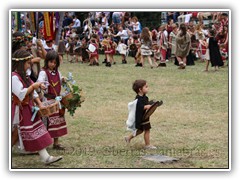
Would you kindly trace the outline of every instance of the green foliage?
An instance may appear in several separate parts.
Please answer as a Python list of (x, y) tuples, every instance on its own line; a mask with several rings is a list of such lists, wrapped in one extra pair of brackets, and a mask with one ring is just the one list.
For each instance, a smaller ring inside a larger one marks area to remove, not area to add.
[(73, 93), (78, 93), (79, 91), (79, 87), (75, 85), (72, 85)]
[[(65, 105), (70, 115), (72, 116), (74, 115), (77, 108), (82, 106), (81, 105), (81, 104), (84, 100), (83, 96), (82, 95), (82, 89), (81, 89), (76, 85), (72, 84), (71, 86), (68, 82), (63, 82), (62, 86), (63, 86), (64, 89), (67, 94), (72, 93), (73, 97), (67, 99), (68, 103), (69, 104)], [(65, 94), (66, 96), (66, 93)]]
[(78, 102), (80, 102), (80, 97), (77, 93), (76, 95), (75, 93), (74, 98), (68, 100), (69, 102), (69, 106), (67, 107), (68, 111), (72, 117), (74, 115), (75, 111), (77, 108), (78, 107), (79, 107), (82, 105)]

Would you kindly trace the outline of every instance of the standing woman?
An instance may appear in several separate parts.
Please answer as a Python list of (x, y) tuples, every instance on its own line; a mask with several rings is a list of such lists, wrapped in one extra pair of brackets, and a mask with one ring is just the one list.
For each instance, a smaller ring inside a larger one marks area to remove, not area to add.
[(152, 54), (151, 48), (152, 46), (152, 39), (150, 35), (149, 29), (146, 27), (142, 29), (142, 32), (140, 37), (141, 45), (140, 50), (141, 48), (141, 63), (143, 67), (144, 65), (144, 61), (145, 57), (147, 57), (150, 65), (151, 67), (152, 68), (153, 68), (151, 56)]
[(104, 12), (102, 12), (102, 23), (101, 23), (103, 28), (107, 28), (108, 30), (109, 27), (108, 20)]
[(187, 58), (186, 60), (186, 58), (189, 53), (191, 45), (191, 40), (190, 36), (187, 32), (187, 30), (185, 24), (181, 24), (179, 30), (179, 31), (176, 37), (176, 54), (175, 54), (179, 63), (179, 69), (185, 69), (186, 65)]

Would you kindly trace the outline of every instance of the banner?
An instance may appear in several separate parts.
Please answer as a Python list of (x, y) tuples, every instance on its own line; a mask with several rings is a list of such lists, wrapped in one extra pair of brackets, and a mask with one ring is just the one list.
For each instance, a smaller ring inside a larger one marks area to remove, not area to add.
[(21, 14), (20, 12), (17, 12), (17, 19), (16, 20), (17, 24), (16, 25), (17, 29), (16, 30), (21, 32), (22, 31), (22, 27)]
[(44, 12), (44, 34), (45, 32), (44, 36), (45, 34), (45, 39), (50, 36), (51, 36), (50, 21), (49, 17), (49, 13), (48, 12)]
[(35, 13), (36, 25), (36, 36), (37, 40), (39, 36), (39, 24), (38, 17), (39, 19), (38, 14), (38, 12)]
[(32, 33), (35, 33), (36, 31), (36, 27), (35, 14), (34, 12), (29, 12), (30, 25), (30, 29)]
[(12, 12), (12, 18), (11, 16), (12, 20), (12, 29), (15, 33), (17, 30), (17, 12)]
[(64, 12), (56, 12), (56, 26), (55, 41), (55, 45), (58, 45), (58, 42), (61, 36), (62, 26), (63, 19), (64, 15)]

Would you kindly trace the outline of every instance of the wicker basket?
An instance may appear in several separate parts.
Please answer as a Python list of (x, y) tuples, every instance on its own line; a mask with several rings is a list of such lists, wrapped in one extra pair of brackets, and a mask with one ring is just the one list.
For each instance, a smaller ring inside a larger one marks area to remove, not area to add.
[(49, 100), (42, 103), (42, 107), (40, 107), (40, 109), (38, 113), (39, 116), (42, 117), (47, 117), (51, 115), (59, 112), (59, 105), (58, 101), (51, 99), (53, 100)]
[(62, 98), (61, 103), (67, 108), (69, 104), (69, 100), (73, 98), (73, 93), (71, 92), (69, 93), (65, 96)]

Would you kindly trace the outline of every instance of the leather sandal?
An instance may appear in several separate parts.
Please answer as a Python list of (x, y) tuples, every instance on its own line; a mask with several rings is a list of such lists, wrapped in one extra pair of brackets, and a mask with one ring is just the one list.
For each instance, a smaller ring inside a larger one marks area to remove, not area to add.
[(53, 149), (58, 150), (65, 150), (65, 147), (60, 144), (55, 145), (54, 143), (53, 145)]

